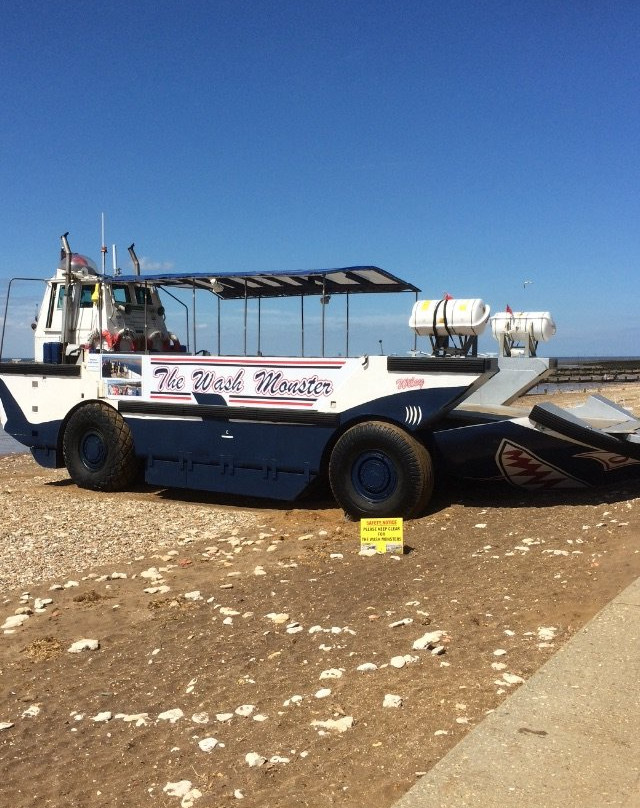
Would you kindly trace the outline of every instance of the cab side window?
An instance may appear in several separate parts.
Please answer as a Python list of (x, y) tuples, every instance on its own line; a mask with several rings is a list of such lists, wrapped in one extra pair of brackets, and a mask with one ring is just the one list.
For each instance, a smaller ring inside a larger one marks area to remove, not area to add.
[(90, 285), (84, 285), (82, 286), (80, 302), (80, 308), (91, 308), (93, 305), (93, 296), (95, 288), (95, 284)]
[(57, 298), (57, 302), (56, 309), (62, 309), (64, 301), (65, 293), (65, 288), (64, 284), (60, 284), (58, 290)]
[(140, 305), (152, 305), (151, 291), (146, 287), (142, 287), (136, 286), (135, 289), (136, 302)]
[(54, 284), (51, 289), (48, 305), (45, 327), (48, 329), (52, 327), (54, 311), (62, 309), (64, 298), (64, 284)]
[(130, 303), (131, 301), (128, 287), (125, 285), (120, 285), (112, 284), (112, 293), (113, 299), (116, 304), (120, 304), (125, 305)]

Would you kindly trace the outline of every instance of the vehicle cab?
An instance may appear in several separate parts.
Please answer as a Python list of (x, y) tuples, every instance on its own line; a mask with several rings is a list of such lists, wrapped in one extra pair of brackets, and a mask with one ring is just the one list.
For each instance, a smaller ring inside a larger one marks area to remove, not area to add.
[(118, 281), (117, 277), (106, 283), (91, 259), (73, 252), (69, 269), (65, 260), (57, 269), (55, 276), (48, 281), (34, 328), (35, 361), (60, 362), (64, 343), (67, 357), (80, 353), (82, 349), (125, 352), (176, 350), (179, 345), (176, 337), (169, 332), (165, 324), (164, 309), (155, 286), (146, 282)]

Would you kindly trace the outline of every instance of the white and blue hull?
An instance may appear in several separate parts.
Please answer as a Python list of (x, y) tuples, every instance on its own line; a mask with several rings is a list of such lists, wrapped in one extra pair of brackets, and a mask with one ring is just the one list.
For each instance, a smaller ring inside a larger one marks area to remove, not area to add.
[[(411, 358), (377, 356), (354, 358), (264, 358), (198, 357), (182, 355), (117, 355), (91, 354), (79, 365), (5, 365), (0, 367), (0, 392), (5, 430), (30, 449), (39, 464), (52, 467), (65, 465), (64, 439), (67, 423), (74, 412), (92, 402), (102, 402), (118, 411), (131, 433), (136, 456), (143, 466), (145, 482), (156, 485), (292, 500), (302, 495), (320, 477), (326, 475), (333, 446), (351, 427), (369, 421), (392, 425), (421, 443), (428, 443), (433, 425), (496, 371), (495, 360)], [(386, 489), (392, 488), (395, 471), (386, 461), (383, 453), (367, 449), (361, 453), (354, 482), (372, 502), (372, 513), (382, 512)], [(93, 463), (91, 452), (104, 451), (86, 440), (87, 465)]]

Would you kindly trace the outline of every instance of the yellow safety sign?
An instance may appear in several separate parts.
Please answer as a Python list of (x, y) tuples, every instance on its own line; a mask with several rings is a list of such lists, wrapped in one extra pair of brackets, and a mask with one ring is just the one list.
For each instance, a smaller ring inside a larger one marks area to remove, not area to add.
[(375, 549), (377, 553), (385, 553), (390, 552), (403, 554), (403, 519), (399, 517), (390, 517), (388, 518), (364, 518), (360, 520), (360, 535), (361, 549)]

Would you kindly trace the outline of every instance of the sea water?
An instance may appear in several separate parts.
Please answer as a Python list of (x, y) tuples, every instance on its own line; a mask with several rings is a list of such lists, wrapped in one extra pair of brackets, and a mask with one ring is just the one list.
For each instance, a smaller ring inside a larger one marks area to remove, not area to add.
[(0, 427), (0, 456), (17, 453), (23, 453), (27, 451), (27, 447), (17, 441), (10, 436)]

